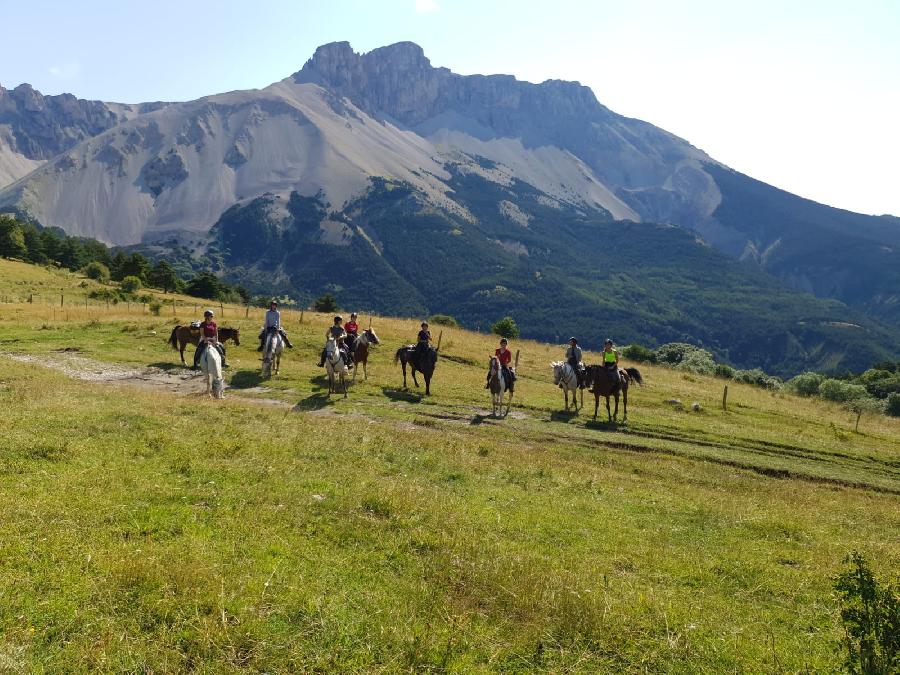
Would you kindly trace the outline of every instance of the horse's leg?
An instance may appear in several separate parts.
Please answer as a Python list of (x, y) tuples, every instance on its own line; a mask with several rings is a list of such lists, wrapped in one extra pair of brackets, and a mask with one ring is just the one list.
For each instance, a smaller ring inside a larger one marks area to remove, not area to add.
[(367, 355), (363, 360), (364, 381), (365, 380), (367, 380)]
[(187, 343), (183, 342), (179, 339), (180, 351), (180, 358), (183, 365), (186, 366), (186, 362), (184, 356), (184, 351), (186, 347)]
[(425, 380), (426, 388), (425, 394), (430, 396), (430, 384), (431, 376), (423, 374), (423, 376)]
[(626, 382), (622, 389), (623, 403), (623, 423), (627, 422), (627, 394), (628, 386)]
[(615, 394), (615, 407), (613, 415), (613, 420), (617, 421), (619, 402), (619, 394), (618, 390)]
[(416, 387), (418, 388), (419, 384), (416, 377), (416, 369), (414, 365), (411, 365), (411, 372), (412, 378)]
[(593, 415), (593, 419), (596, 420), (598, 414), (599, 402), (600, 394), (595, 392), (595, 410)]
[(610, 404), (609, 395), (606, 395), (606, 407), (608, 415), (608, 421), (612, 420), (610, 409)]
[(565, 410), (567, 413), (569, 409), (568, 394), (569, 390), (564, 385), (563, 390), (564, 392)]
[[(508, 415), (510, 411), (512, 401), (514, 393), (514, 390), (510, 389), (509, 391), (509, 395), (506, 414), (503, 416), (508, 416)], [(501, 411), (502, 409), (502, 396), (501, 398)]]
[(407, 383), (406, 370), (406, 365), (407, 365), (405, 360), (401, 358), (401, 363), (403, 374), (403, 388), (404, 390), (408, 389)]

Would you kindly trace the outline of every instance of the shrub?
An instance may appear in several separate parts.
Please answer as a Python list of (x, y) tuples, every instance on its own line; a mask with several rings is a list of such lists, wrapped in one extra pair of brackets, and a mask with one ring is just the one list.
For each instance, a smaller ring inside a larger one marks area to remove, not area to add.
[(143, 285), (140, 279), (132, 274), (122, 279), (120, 286), (121, 290), (125, 293), (131, 294), (136, 292), (141, 289)]
[(520, 334), (518, 327), (512, 317), (507, 316), (494, 323), (491, 329), (494, 334), (507, 338), (518, 338)]
[(815, 396), (819, 394), (820, 386), (822, 382), (826, 379), (825, 376), (814, 372), (804, 372), (791, 379), (786, 383), (786, 387), (791, 391), (802, 396)]
[(447, 315), (439, 314), (429, 316), (428, 323), (433, 324), (450, 327), (458, 327), (459, 325), (457, 321), (454, 317)]
[(677, 369), (691, 372), (703, 375), (711, 375), (715, 370), (715, 364), (711, 354), (705, 350), (697, 349), (686, 353), (676, 367)]
[(885, 401), (871, 398), (867, 396), (862, 398), (856, 398), (849, 401), (844, 404), (847, 409), (856, 414), (855, 432), (859, 430), (859, 424), (861, 416), (865, 413), (883, 414), (885, 410)]
[(330, 293), (326, 293), (326, 294), (318, 298), (314, 302), (313, 306), (316, 312), (330, 313), (335, 312), (338, 308), (336, 300)]
[(158, 301), (154, 300), (149, 303), (149, 310), (153, 315), (158, 316), (160, 315), (162, 308), (162, 304)]
[(715, 376), (724, 378), (729, 379), (733, 379), (735, 373), (735, 369), (729, 365), (725, 364), (716, 364), (714, 372)]
[(837, 402), (847, 402), (856, 399), (869, 397), (866, 388), (862, 385), (854, 384), (834, 379), (826, 379), (819, 385), (819, 395), (824, 399)]
[(92, 261), (85, 266), (81, 271), (89, 278), (104, 283), (109, 281), (110, 277), (110, 271), (108, 267), (99, 261)]
[(900, 393), (892, 393), (887, 397), (885, 413), (891, 416), (900, 417)]
[(880, 583), (861, 554), (853, 552), (845, 561), (850, 567), (835, 578), (834, 589), (838, 592), (841, 603), (840, 615), (844, 625), (845, 633), (842, 645), (846, 651), (844, 665), (849, 673), (896, 673), (900, 667), (900, 597), (895, 586)]
[(664, 363), (672, 365), (678, 365), (687, 353), (700, 349), (693, 345), (685, 343), (668, 343), (661, 346), (655, 350), (656, 358), (659, 363)]
[(644, 362), (655, 363), (657, 359), (655, 351), (651, 349), (638, 344), (632, 344), (623, 348), (622, 352), (622, 356), (630, 360), (638, 362)]
[(770, 389), (779, 389), (782, 384), (779, 378), (769, 375), (758, 368), (749, 370), (735, 370), (733, 380)]

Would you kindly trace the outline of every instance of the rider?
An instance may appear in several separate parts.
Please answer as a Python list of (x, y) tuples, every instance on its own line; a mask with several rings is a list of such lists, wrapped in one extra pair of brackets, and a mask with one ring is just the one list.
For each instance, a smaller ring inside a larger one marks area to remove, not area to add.
[(566, 355), (566, 361), (573, 369), (576, 374), (578, 382), (578, 386), (583, 386), (583, 373), (581, 367), (583, 356), (582, 350), (578, 345), (577, 339), (575, 337), (571, 337), (569, 341), (570, 346), (567, 348)]
[(617, 383), (619, 379), (619, 368), (618, 370), (619, 355), (618, 351), (614, 349), (614, 344), (612, 339), (607, 339), (604, 344), (604, 348), (601, 353), (602, 363), (608, 374), (612, 377), (613, 381)]
[(264, 347), (265, 336), (268, 329), (273, 327), (278, 330), (285, 342), (287, 348), (294, 348), (289, 340), (284, 329), (281, 325), (280, 318), (280, 313), (277, 308), (278, 306), (276, 299), (272, 299), (265, 316), (264, 325), (259, 335), (260, 346), (256, 350), (261, 352)]
[(421, 328), (417, 336), (417, 342), (414, 354), (418, 362), (427, 351), (431, 340), (431, 334), (429, 328), (428, 323), (423, 321), (421, 324)]
[(357, 322), (358, 313), (354, 312), (350, 316), (350, 320), (344, 324), (344, 329), (346, 333), (345, 341), (348, 349), (351, 354), (355, 351), (355, 344), (358, 337), (359, 326)]
[[(500, 340), (499, 347), (495, 350), (495, 354), (500, 364), (502, 374), (510, 385), (517, 380), (514, 369), (510, 367), (512, 358), (512, 354), (508, 347), (508, 341), (505, 337)], [(488, 381), (485, 388), (490, 388), (490, 370), (487, 377)]]
[[(352, 360), (344, 342), (346, 334), (343, 324), (342, 316), (334, 316), (333, 325), (326, 330), (326, 340), (333, 337), (339, 348), (343, 358), (348, 367), (352, 367)], [(327, 354), (327, 347), (324, 347), (321, 353), (319, 367), (323, 367)]]
[(204, 312), (204, 320), (199, 324), (200, 332), (200, 340), (194, 354), (193, 370), (199, 369), (199, 362), (204, 350), (207, 348), (208, 340), (211, 340), (222, 356), (222, 368), (228, 367), (225, 361), (225, 350), (224, 346), (219, 340), (217, 323), (214, 320), (214, 314), (211, 309)]

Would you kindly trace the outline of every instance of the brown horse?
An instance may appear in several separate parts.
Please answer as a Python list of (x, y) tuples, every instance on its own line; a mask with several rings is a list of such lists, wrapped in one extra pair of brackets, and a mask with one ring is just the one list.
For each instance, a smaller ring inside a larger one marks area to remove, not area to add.
[[(168, 341), (173, 349), (179, 350), (182, 364), (187, 366), (184, 356), (184, 350), (189, 343), (196, 346), (199, 344), (200, 332), (199, 328), (193, 328), (190, 326), (183, 326), (179, 325), (174, 327)], [(236, 346), (240, 346), (239, 335), (239, 329), (226, 327), (218, 328), (219, 338), (223, 343), (230, 339)]]
[[(607, 368), (599, 365), (587, 366), (585, 377), (585, 382), (595, 397), (595, 405), (594, 420), (597, 416), (600, 396), (605, 397), (608, 416), (610, 423), (617, 418), (620, 392), (623, 398), (624, 409), (623, 416), (623, 423), (627, 421), (627, 396), (629, 384), (632, 381), (643, 385), (642, 377), (638, 369), (633, 367), (618, 370), (618, 381), (614, 381)], [(615, 397), (615, 412), (610, 414), (610, 395)]]
[(438, 357), (438, 348), (429, 346), (419, 355), (415, 345), (408, 345), (398, 349), (395, 355), (395, 363), (401, 363), (403, 374), (403, 388), (407, 389), (406, 371), (409, 364), (415, 386), (420, 387), (415, 374), (418, 370), (424, 377), (426, 388), (425, 394), (430, 396), (430, 384)]
[(380, 342), (377, 336), (371, 328), (364, 331), (354, 342), (352, 355), (354, 368), (352, 381), (355, 381), (359, 369), (359, 365), (362, 364), (364, 375), (364, 379), (367, 379), (367, 361), (370, 345), (378, 345)]

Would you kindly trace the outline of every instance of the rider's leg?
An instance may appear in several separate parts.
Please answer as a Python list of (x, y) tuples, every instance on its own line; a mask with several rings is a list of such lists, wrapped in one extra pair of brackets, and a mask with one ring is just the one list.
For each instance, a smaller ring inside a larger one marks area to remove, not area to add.
[(229, 367), (226, 362), (226, 358), (225, 347), (223, 343), (217, 343), (216, 347), (220, 354), (222, 358), (222, 367), (225, 368)]
[(199, 363), (202, 353), (206, 346), (202, 341), (195, 350), (193, 364), (192, 368), (195, 370), (199, 368)]
[(294, 346), (293, 345), (288, 338), (288, 337), (285, 330), (284, 332), (284, 329), (280, 329), (280, 333), (285, 343), (288, 348), (293, 348)]
[(325, 360), (327, 355), (327, 349), (323, 348), (320, 356), (320, 360), (318, 364), (319, 367), (324, 367)]
[(259, 333), (259, 334), (258, 338), (260, 343), (258, 349), (257, 347), (257, 351), (261, 352), (264, 348), (264, 344), (265, 330), (264, 330)]

